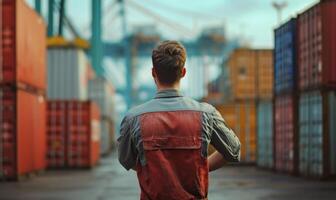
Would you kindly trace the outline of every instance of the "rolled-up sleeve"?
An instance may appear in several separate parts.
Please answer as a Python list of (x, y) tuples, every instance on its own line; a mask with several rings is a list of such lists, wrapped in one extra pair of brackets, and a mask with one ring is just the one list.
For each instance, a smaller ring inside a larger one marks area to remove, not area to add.
[(219, 153), (221, 153), (225, 160), (229, 162), (239, 162), (240, 160), (240, 142), (238, 138), (235, 134), (232, 129), (227, 126), (223, 118), (220, 113), (216, 110), (211, 114), (211, 117), (213, 121), (212, 126), (211, 143)]
[(120, 136), (118, 139), (118, 158), (120, 163), (124, 168), (128, 170), (132, 168), (136, 165), (137, 153), (132, 136), (129, 119), (126, 117), (122, 120), (121, 125), (120, 132)]

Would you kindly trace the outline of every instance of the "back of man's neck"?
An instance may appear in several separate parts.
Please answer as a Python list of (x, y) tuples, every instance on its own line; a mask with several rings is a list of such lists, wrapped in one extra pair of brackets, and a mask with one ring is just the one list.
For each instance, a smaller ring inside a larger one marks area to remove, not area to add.
[(157, 86), (157, 90), (159, 91), (166, 90), (180, 90), (180, 86), (179, 85), (169, 86), (164, 86), (160, 85), (162, 86)]

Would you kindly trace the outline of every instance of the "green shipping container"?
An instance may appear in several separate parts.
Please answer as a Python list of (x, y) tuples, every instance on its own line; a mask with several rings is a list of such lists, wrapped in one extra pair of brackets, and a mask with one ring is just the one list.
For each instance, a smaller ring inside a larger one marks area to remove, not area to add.
[(300, 157), (299, 169), (301, 174), (307, 176), (323, 178), (327, 178), (332, 175), (336, 175), (336, 130), (335, 126), (336, 122), (336, 92), (322, 92), (318, 90), (316, 91), (303, 93), (300, 97), (300, 108), (299, 123), (300, 133), (299, 137), (300, 149), (299, 153)]
[(272, 101), (270, 100), (268, 101), (262, 101), (258, 103), (257, 108), (257, 164), (259, 167), (268, 168), (273, 168), (273, 126)]

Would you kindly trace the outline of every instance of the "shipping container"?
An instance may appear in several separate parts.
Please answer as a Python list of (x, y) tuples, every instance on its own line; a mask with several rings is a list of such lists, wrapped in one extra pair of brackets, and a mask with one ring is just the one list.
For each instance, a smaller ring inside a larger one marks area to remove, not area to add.
[(255, 54), (253, 50), (247, 49), (238, 49), (240, 50), (235, 50), (228, 60), (228, 69), (229, 67), (231, 90), (232, 94), (230, 95), (232, 99), (256, 99), (256, 63)]
[(301, 175), (324, 178), (328, 177), (330, 175), (335, 175), (336, 168), (335, 167), (336, 160), (335, 155), (336, 142), (335, 138), (336, 132), (335, 126), (336, 118), (335, 120), (336, 106), (336, 92), (323, 92), (320, 90), (302, 93), (300, 97), (300, 113), (299, 120), (300, 132), (299, 136), (300, 150), (300, 160), (299, 167)]
[(264, 100), (266, 101), (262, 101), (258, 102), (257, 109), (257, 162), (258, 166), (271, 169), (272, 168), (273, 168), (273, 135), (273, 107), (272, 100), (267, 100), (269, 101)]
[(42, 89), (46, 89), (46, 71), (45, 67), (46, 61), (46, 26), (42, 18), (22, 0), (1, 0), (1, 37), (0, 41), (1, 49), (0, 80), (0, 84), (9, 83), (15, 83), (20, 82)]
[(45, 102), (43, 94), (38, 94), (9, 85), (2, 85), (0, 88), (0, 155), (0, 179), (9, 179), (16, 180), (25, 175), (35, 172), (43, 170), (46, 164), (45, 156), (46, 150), (46, 112)]
[(101, 115), (105, 117), (112, 118), (114, 118), (114, 96), (114, 89), (112, 85), (104, 78), (100, 77), (97, 77), (89, 81), (89, 99), (95, 102), (99, 107), (101, 111)]
[(89, 101), (64, 101), (48, 101), (47, 112), (47, 162), (49, 168), (83, 168), (92, 167), (98, 163), (100, 154), (100, 122), (99, 124), (100, 117), (99, 108), (93, 103)]
[(297, 114), (298, 112), (297, 99), (294, 95), (288, 94), (287, 95), (277, 96), (274, 101), (274, 153), (275, 157), (274, 160), (275, 169), (280, 172), (285, 172), (293, 174), (296, 174), (298, 169), (298, 137), (297, 122), (298, 118)]
[(315, 5), (302, 13), (298, 17), (298, 62), (299, 72), (298, 85), (300, 90), (307, 90), (321, 87), (329, 87), (336, 88), (336, 36), (336, 25), (335, 21), (336, 17), (336, 1), (324, 1)]
[(245, 101), (243, 102), (238, 102), (217, 106), (217, 108), (230, 128), (232, 128), (239, 139), (241, 143), (241, 163), (254, 163), (256, 160), (256, 105), (254, 101)]
[(245, 99), (253, 100), (258, 98), (263, 99), (268, 99), (272, 97), (273, 89), (273, 55), (272, 50), (250, 49), (236, 49), (231, 55), (227, 62), (229, 76), (231, 80), (226, 84), (230, 84), (230, 90), (223, 92), (225, 93), (229, 91), (231, 92), (230, 97), (231, 100), (247, 100)]
[(296, 18), (293, 18), (288, 21), (279, 27), (274, 31), (275, 38), (274, 59), (274, 91), (276, 95), (287, 93), (291, 93), (296, 90), (297, 70), (297, 22)]
[(48, 89), (47, 93), (48, 99), (55, 100), (88, 100), (88, 83), (90, 75), (88, 60), (83, 50), (78, 48), (69, 46), (70, 47), (48, 47)]

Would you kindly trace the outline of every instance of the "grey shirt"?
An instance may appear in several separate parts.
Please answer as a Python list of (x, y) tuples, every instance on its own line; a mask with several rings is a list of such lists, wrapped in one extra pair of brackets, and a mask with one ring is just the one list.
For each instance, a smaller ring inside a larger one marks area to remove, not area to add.
[(218, 152), (221, 153), (225, 160), (229, 162), (238, 162), (240, 159), (240, 144), (239, 140), (232, 130), (228, 127), (220, 113), (212, 106), (206, 103), (200, 103), (188, 97), (183, 97), (177, 90), (171, 89), (159, 91), (156, 95), (155, 98), (145, 103), (130, 110), (123, 119), (121, 124), (120, 135), (118, 139), (119, 147), (118, 145), (119, 162), (128, 170), (134, 167), (139, 161), (141, 165), (145, 165), (146, 163), (141, 136), (139, 118), (143, 114), (153, 112), (176, 111), (186, 110), (191, 111), (198, 111), (202, 113), (202, 118), (201, 122), (202, 130), (202, 148), (201, 152), (203, 157), (208, 157), (208, 146), (210, 142)]

